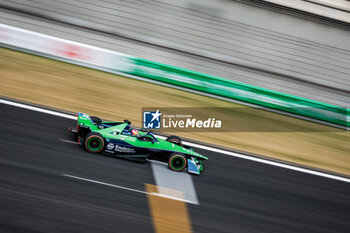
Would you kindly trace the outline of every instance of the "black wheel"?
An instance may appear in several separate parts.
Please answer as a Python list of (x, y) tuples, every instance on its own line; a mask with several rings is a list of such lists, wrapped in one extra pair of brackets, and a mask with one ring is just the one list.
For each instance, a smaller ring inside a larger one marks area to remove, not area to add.
[(104, 139), (101, 134), (97, 133), (89, 133), (85, 138), (85, 142), (84, 144), (87, 151), (93, 153), (100, 153), (103, 149), (105, 144)]
[(168, 165), (171, 170), (179, 172), (184, 170), (185, 169), (187, 165), (187, 161), (186, 157), (182, 154), (180, 153), (172, 153), (168, 158)]
[(180, 137), (176, 136), (170, 136), (165, 140), (172, 143), (173, 143), (182, 147), (183, 147), (182, 141)]
[(98, 126), (102, 124), (102, 120), (98, 117), (92, 116), (90, 118), (94, 124), (96, 124)]

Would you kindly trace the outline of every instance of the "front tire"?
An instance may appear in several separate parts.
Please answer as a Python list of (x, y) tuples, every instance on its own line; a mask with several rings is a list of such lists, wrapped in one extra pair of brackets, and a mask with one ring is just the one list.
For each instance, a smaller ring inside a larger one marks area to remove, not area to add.
[(187, 160), (186, 158), (183, 154), (177, 153), (172, 153), (168, 158), (168, 163), (169, 169), (178, 172), (182, 171), (186, 168), (187, 164)]
[(103, 149), (105, 144), (104, 139), (101, 134), (97, 133), (89, 133), (85, 138), (85, 142), (84, 144), (87, 151), (91, 153), (100, 153)]

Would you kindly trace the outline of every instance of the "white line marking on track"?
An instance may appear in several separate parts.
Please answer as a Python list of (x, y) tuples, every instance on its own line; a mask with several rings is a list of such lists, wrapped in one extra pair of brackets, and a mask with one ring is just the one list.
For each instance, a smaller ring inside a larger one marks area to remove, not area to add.
[(107, 183), (90, 179), (85, 178), (71, 175), (67, 174), (61, 174), (64, 176), (76, 179), (85, 181), (99, 184), (108, 186), (117, 188), (126, 190), (140, 193), (147, 194), (147, 192), (139, 190), (126, 187), (112, 184)]
[[(322, 177), (331, 179), (345, 182), (350, 183), (350, 179), (343, 177), (326, 173), (305, 168), (295, 166), (278, 162), (246, 155), (241, 154), (234, 152), (225, 150), (197, 144), (189, 142), (183, 141), (184, 144), (190, 146), (214, 152), (231, 156), (240, 158), (257, 162), (266, 164), (283, 168), (296, 171), (305, 173)], [(57, 116), (74, 120), (77, 118), (71, 115), (41, 108), (27, 105), (26, 104), (18, 103), (12, 101), (6, 100), (0, 98), (0, 103), (9, 105), (26, 109), (39, 112)]]
[(152, 192), (148, 192), (135, 189), (122, 186), (118, 185), (116, 185), (99, 181), (85, 178), (71, 175), (67, 174), (62, 174), (63, 176), (85, 181), (102, 185), (108, 186), (125, 190), (139, 193), (153, 195), (169, 199), (185, 202), (192, 204), (194, 204), (191, 202), (183, 199), (165, 195), (157, 193)]
[(39, 112), (56, 116), (71, 119), (76, 119), (76, 116), (68, 115), (70, 114), (61, 113), (51, 110), (49, 110), (37, 107), (24, 104), (2, 99), (0, 99), (0, 103), (9, 105), (26, 109)]
[[(150, 160), (154, 178), (158, 189), (158, 194), (164, 195), (171, 196), (175, 198), (182, 198), (189, 202), (194, 204), (199, 205), (199, 204), (196, 192), (195, 187), (192, 180), (192, 176), (186, 172), (176, 172), (172, 171), (168, 168), (168, 164), (152, 160)], [(178, 192), (181, 192), (182, 196), (180, 197), (178, 196)]]
[(76, 142), (68, 140), (62, 139), (57, 139), (60, 141), (73, 144), (78, 144), (80, 143)]
[(179, 198), (174, 197), (158, 193), (150, 192), (152, 193), (148, 193), (148, 194), (157, 196), (161, 197), (175, 200), (184, 202), (192, 204), (194, 204), (198, 205), (198, 203), (195, 203), (185, 199)]
[(314, 175), (323, 177), (336, 180), (345, 182), (350, 183), (350, 179), (348, 178), (343, 177), (322, 172), (308, 169), (287, 164), (277, 162), (264, 159), (250, 156), (238, 153), (210, 147), (193, 143), (189, 142), (184, 142), (183, 140), (183, 144), (201, 149), (211, 151), (218, 153), (225, 154), (231, 156), (240, 158), (257, 162), (266, 164), (283, 168), (301, 172)]

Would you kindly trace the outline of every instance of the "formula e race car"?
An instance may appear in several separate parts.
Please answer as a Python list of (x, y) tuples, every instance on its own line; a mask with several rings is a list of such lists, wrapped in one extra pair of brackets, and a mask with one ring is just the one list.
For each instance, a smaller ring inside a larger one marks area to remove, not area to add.
[(106, 153), (118, 157), (136, 161), (145, 162), (149, 159), (152, 159), (167, 162), (170, 169), (178, 172), (182, 171), (186, 168), (189, 173), (198, 174), (203, 170), (202, 160), (207, 160), (208, 158), (197, 153), (192, 149), (184, 146), (180, 138), (176, 136), (169, 136), (164, 140), (157, 137), (150, 131), (139, 130), (131, 126), (131, 123), (127, 120), (119, 122), (102, 121), (99, 117), (94, 117), (81, 113), (77, 113), (77, 123), (76, 128), (69, 127), (69, 132), (73, 133), (79, 144), (84, 146), (87, 151), (93, 153)]

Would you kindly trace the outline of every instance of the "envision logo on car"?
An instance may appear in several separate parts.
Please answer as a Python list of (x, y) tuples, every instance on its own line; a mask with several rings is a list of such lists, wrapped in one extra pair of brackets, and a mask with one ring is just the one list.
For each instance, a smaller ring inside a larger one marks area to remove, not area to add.
[(109, 150), (113, 150), (114, 148), (114, 144), (112, 143), (108, 143), (107, 146), (108, 151)]

